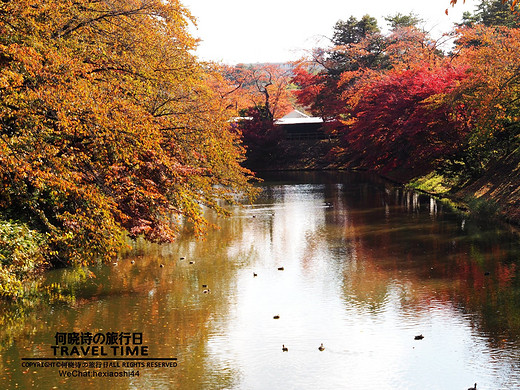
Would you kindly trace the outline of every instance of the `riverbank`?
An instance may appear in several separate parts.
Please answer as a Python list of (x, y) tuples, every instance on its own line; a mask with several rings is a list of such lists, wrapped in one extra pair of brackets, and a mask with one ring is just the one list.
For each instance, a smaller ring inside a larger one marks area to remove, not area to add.
[[(498, 217), (512, 224), (520, 225), (520, 154), (516, 153), (496, 163), (478, 179), (467, 183), (459, 189), (446, 178), (433, 172), (425, 176), (411, 178), (407, 172), (392, 172), (382, 176), (396, 183), (448, 200), (456, 207), (465, 211), (482, 220), (492, 220)], [(50, 266), (49, 258), (50, 254), (45, 236), (21, 224), (12, 221), (0, 220), (0, 259), (2, 263), (0, 270), (0, 296), (5, 299), (20, 300), (41, 290), (34, 277)], [(357, 168), (351, 164), (339, 162), (334, 152), (339, 143), (337, 139), (326, 139), (324, 140), (282, 140), (279, 145), (282, 152), (268, 162), (262, 170), (255, 169), (261, 174), (262, 171), (316, 171), (353, 170)]]
[[(520, 225), (520, 152), (513, 152), (508, 156), (498, 161), (494, 164), (478, 178), (469, 181), (461, 185), (448, 178), (434, 172), (423, 176), (414, 176), (408, 172), (404, 172), (397, 170), (382, 175), (389, 180), (441, 198), (447, 199), (457, 207), (483, 219), (492, 219), (497, 217), (515, 225)], [(338, 139), (327, 139), (325, 140), (284, 140), (280, 142), (280, 148), (283, 152), (277, 158), (270, 160), (268, 164), (259, 171), (318, 170), (342, 170), (359, 168), (350, 162), (340, 162), (334, 152), (339, 143)]]
[(411, 180), (408, 184), (412, 187), (436, 196), (449, 199), (472, 214), (483, 219), (491, 219), (497, 217), (515, 225), (520, 225), (520, 153), (512, 153), (512, 154), (496, 162), (478, 178), (467, 182), (458, 187), (448, 179), (434, 173)]
[(503, 159), (493, 166), (481, 177), (458, 191), (455, 195), (461, 198), (472, 196), (478, 198), (486, 199), (497, 203), (499, 207), (499, 212), (504, 218), (510, 222), (520, 225), (520, 153), (516, 153)]

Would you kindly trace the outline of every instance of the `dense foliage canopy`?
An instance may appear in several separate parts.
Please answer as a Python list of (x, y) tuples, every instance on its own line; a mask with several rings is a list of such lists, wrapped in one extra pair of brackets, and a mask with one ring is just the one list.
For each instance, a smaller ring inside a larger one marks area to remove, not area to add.
[(110, 258), (118, 252), (124, 232), (157, 241), (172, 241), (184, 216), (199, 234), (204, 228), (203, 205), (225, 213), (220, 200), (235, 201), (237, 194), (252, 195), (254, 191), (248, 182), (249, 172), (240, 166), (244, 153), (239, 134), (229, 126), (226, 102), (214, 87), (222, 77), (208, 65), (200, 64), (192, 53), (197, 43), (186, 31), (193, 18), (177, 0), (113, 0), (49, 1), (8, 0), (0, 3), (0, 208), (5, 218), (21, 220), (46, 235), (54, 261), (85, 263), (93, 260)]

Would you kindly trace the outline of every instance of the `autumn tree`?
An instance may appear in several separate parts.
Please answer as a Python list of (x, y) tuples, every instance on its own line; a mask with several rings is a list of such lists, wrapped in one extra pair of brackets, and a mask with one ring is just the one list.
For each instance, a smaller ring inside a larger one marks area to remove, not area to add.
[(234, 102), (235, 107), (238, 111), (246, 109), (256, 109), (263, 112), (272, 120), (282, 117), (290, 111), (292, 106), (289, 88), (291, 82), (292, 68), (281, 64), (239, 64), (235, 66), (222, 66), (220, 70), (224, 78), (228, 83), (229, 96)]
[(374, 19), (366, 16), (362, 19), (363, 23), (352, 17), (346, 22), (338, 22), (335, 27), (334, 46), (328, 49), (316, 49), (308, 62), (303, 61), (295, 72), (294, 82), (301, 88), (295, 92), (299, 102), (315, 114), (327, 119), (344, 119), (350, 115), (350, 110), (355, 102), (357, 92), (366, 83), (370, 83), (372, 78), (378, 79), (384, 73), (395, 68), (421, 67), (426, 63), (434, 64), (443, 57), (442, 51), (438, 50), (436, 41), (431, 39), (427, 33), (415, 26), (421, 21), (412, 14), (408, 15), (398, 14), (387, 18), (392, 28), (387, 35), (381, 34)]
[(261, 169), (272, 163), (283, 154), (280, 144), (282, 137), (282, 132), (275, 124), (276, 120), (280, 118), (292, 110), (292, 96), (290, 92), (292, 73), (292, 67), (288, 64), (240, 64), (235, 66), (222, 66), (220, 70), (223, 78), (227, 83), (225, 89), (227, 97), (230, 101), (230, 106), (236, 110), (237, 121), (233, 123), (234, 127), (242, 136), (247, 158), (244, 164), (248, 167), (254, 169)]
[(203, 216), (203, 205), (225, 213), (220, 200), (233, 201), (238, 193), (252, 195), (252, 189), (248, 182), (249, 172), (240, 166), (245, 154), (238, 134), (227, 124), (229, 114), (212, 84), (217, 75), (197, 61), (192, 53), (197, 43), (187, 32), (187, 25), (192, 22), (191, 14), (176, 0), (47, 1), (11, 0), (0, 5), (0, 111), (1, 136), (0, 149), (0, 207), (6, 216), (24, 221), (48, 236), (53, 260), (80, 263), (109, 258), (118, 252), (124, 232), (156, 241), (172, 241), (183, 220), (190, 222), (196, 233), (201, 233), (207, 224)]
[(303, 60), (294, 70), (293, 83), (299, 87), (293, 91), (299, 104), (304, 107), (315, 116), (330, 120), (345, 112), (345, 105), (342, 99), (340, 90), (338, 86), (338, 80), (330, 77), (324, 69), (316, 70), (313, 64)]
[(520, 67), (518, 60), (520, 53), (520, 29), (512, 29), (505, 27), (486, 27), (481, 25), (474, 28), (459, 29), (458, 48), (452, 62), (467, 65), (469, 76), (447, 96), (450, 104), (459, 104), (462, 109), (459, 113), (471, 129), (467, 146), (456, 158), (447, 161), (449, 170), (463, 182), (480, 176), (490, 166), (500, 160), (518, 151), (520, 131)]
[(276, 166), (276, 162), (280, 160), (284, 154), (281, 142), (283, 138), (283, 130), (275, 124), (270, 112), (266, 107), (256, 106), (241, 111), (242, 116), (235, 125), (242, 135), (244, 144), (246, 148), (246, 158), (245, 165), (249, 168), (255, 170), (271, 168)]
[(448, 92), (466, 77), (464, 66), (454, 68), (448, 63), (433, 69), (427, 67), (411, 69), (395, 69), (389, 72), (376, 81), (367, 84), (358, 91), (359, 97), (352, 111), (352, 119), (346, 122), (342, 132), (349, 160), (358, 166), (362, 166), (382, 173), (399, 172), (400, 178), (408, 178), (427, 173), (436, 167), (440, 158), (456, 151), (464, 145), (464, 136), (468, 132), (463, 122), (452, 113), (452, 107), (439, 101), (439, 96)]
[(359, 20), (352, 15), (347, 21), (339, 20), (334, 27), (331, 42), (333, 46), (325, 49), (318, 48), (313, 51), (309, 59), (300, 61), (294, 72), (293, 82), (300, 88), (295, 93), (299, 104), (306, 107), (312, 114), (328, 120), (335, 118), (345, 113), (345, 105), (341, 94), (351, 86), (341, 80), (343, 73), (357, 74), (367, 68), (373, 68), (384, 67), (384, 40), (377, 25), (377, 20), (369, 15), (365, 15)]

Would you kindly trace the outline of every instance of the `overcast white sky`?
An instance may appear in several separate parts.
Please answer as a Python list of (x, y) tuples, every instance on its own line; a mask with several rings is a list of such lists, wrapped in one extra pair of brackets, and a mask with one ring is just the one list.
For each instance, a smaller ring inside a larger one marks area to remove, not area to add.
[[(319, 46), (323, 47), (326, 43), (322, 37), (331, 37), (334, 24), (340, 19), (346, 20), (352, 15), (360, 19), (365, 13), (378, 18), (380, 27), (386, 27), (384, 17), (398, 13), (407, 14), (413, 12), (425, 20), (424, 27), (432, 33), (433, 38), (438, 38), (442, 33), (450, 30), (454, 22), (460, 22), (463, 11), (473, 11), (479, 0), (460, 1), (453, 9), (449, 4), (449, 0), (292, 0), (180, 0), (198, 20), (198, 28), (192, 30), (192, 34), (202, 40), (197, 53), (200, 58), (229, 64), (263, 62), (284, 62), (300, 58), (304, 50)], [(446, 8), (450, 9), (447, 17), (444, 12)], [(322, 43), (318, 44), (321, 37)]]

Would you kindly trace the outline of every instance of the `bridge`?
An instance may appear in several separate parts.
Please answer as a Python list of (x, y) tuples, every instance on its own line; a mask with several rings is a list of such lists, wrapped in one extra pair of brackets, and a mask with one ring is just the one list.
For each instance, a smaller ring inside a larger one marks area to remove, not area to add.
[(297, 110), (293, 110), (293, 111), (281, 118), (275, 121), (275, 125), (280, 126), (283, 130), (285, 139), (290, 140), (313, 139), (326, 139), (330, 137), (324, 132), (323, 126), (324, 122), (322, 118), (309, 116)]

